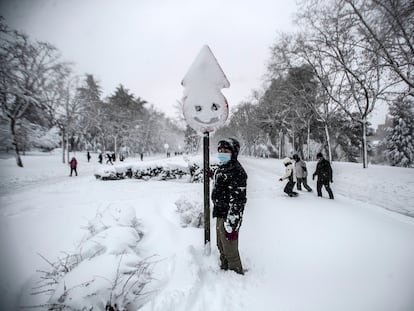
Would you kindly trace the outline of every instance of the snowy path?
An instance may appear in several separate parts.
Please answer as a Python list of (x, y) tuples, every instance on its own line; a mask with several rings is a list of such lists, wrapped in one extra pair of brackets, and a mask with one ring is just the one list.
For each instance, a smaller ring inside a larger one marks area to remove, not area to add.
[(276, 179), (281, 175), (273, 174), (269, 167), (276, 167), (271, 159), (260, 162), (245, 160), (246, 168), (249, 174), (249, 201), (245, 216), (241, 248), (255, 269), (262, 270), (262, 284), (253, 295), (256, 306), (269, 306), (269, 299), (283, 310), (410, 310), (414, 305), (414, 272), (410, 267), (410, 262), (414, 262), (414, 228), (412, 219), (388, 212), (360, 202), (338, 195), (334, 201), (316, 198), (313, 193), (301, 192), (298, 198), (289, 198), (281, 194), (283, 187)]
[[(357, 199), (346, 198), (340, 190), (344, 187), (339, 175), (334, 185), (335, 200), (319, 199), (312, 193), (302, 192), (298, 198), (289, 198), (282, 193), (284, 183), (277, 181), (282, 172), (280, 161), (243, 158), (242, 162), (248, 173), (248, 198), (243, 225), (240, 234), (240, 250), (243, 263), (249, 270), (245, 277), (218, 269), (218, 253), (215, 246), (214, 219), (212, 223), (212, 256), (203, 256), (203, 229), (182, 228), (173, 203), (183, 197), (191, 201), (202, 201), (202, 185), (175, 181), (166, 182), (129, 180), (104, 182), (95, 180), (93, 176), (82, 174), (76, 178), (67, 177), (68, 170), (57, 161), (48, 162), (50, 175), (42, 178), (44, 171), (35, 172), (37, 166), (27, 161), (29, 175), (19, 184), (19, 171), (15, 172), (16, 186), (9, 186), (0, 196), (0, 248), (8, 251), (0, 253), (1, 273), (1, 300), (7, 300), (4, 305), (12, 305), (13, 299), (20, 295), (19, 304), (27, 304), (27, 293), (37, 275), (35, 271), (46, 265), (37, 252), (52, 260), (63, 251), (71, 251), (84, 235), (83, 226), (101, 209), (111, 206), (134, 208), (143, 225), (144, 237), (139, 245), (143, 257), (155, 255), (158, 262), (154, 270), (153, 294), (141, 310), (224, 311), (242, 310), (343, 311), (412, 311), (414, 304), (414, 219), (391, 212), (372, 204), (375, 200), (362, 202), (363, 189), (356, 193)], [(80, 161), (84, 173), (91, 173), (96, 165)], [(355, 190), (362, 185), (359, 176), (353, 178)], [(411, 196), (400, 200), (412, 202), (414, 188), (409, 188)], [(378, 174), (379, 183), (386, 184), (382, 174)], [(388, 191), (402, 191), (399, 187), (389, 187)], [(403, 180), (412, 181), (404, 174)], [(7, 174), (14, 174), (11, 167)]]

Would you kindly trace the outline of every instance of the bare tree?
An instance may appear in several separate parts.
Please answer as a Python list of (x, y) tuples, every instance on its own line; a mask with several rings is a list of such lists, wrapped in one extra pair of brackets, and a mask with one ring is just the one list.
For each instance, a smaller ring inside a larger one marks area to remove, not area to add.
[(384, 69), (381, 65), (378, 53), (367, 48), (365, 37), (361, 35), (359, 22), (354, 16), (349, 14), (345, 8), (335, 1), (327, 5), (319, 4), (309, 0), (309, 4), (299, 18), (307, 29), (311, 31), (307, 36), (306, 41), (309, 46), (317, 47), (321, 57), (330, 61), (332, 65), (341, 76), (340, 92), (332, 93), (325, 87), (327, 93), (348, 115), (353, 120), (362, 124), (361, 138), (362, 142), (362, 156), (364, 169), (368, 166), (367, 141), (367, 132), (368, 118), (374, 109), (376, 104), (392, 84), (386, 79)]
[(44, 87), (49, 81), (54, 72), (62, 70), (63, 64), (59, 61), (60, 56), (56, 48), (49, 44), (44, 42), (31, 42), (27, 36), (16, 31), (11, 30), (0, 21), (0, 102), (3, 115), (9, 120), (12, 143), (14, 147), (16, 160), (18, 167), (24, 167), (20, 155), (20, 147), (18, 143), (18, 134), (16, 131), (16, 127), (19, 121), (21, 121), (25, 113), (30, 106), (42, 106)]
[(380, 58), (380, 62), (390, 70), (396, 78), (408, 87), (408, 94), (414, 97), (414, 2), (411, 0), (342, 0), (339, 5), (349, 9), (350, 14), (354, 15), (358, 19), (361, 29), (361, 33), (368, 44), (366, 48), (374, 52)]

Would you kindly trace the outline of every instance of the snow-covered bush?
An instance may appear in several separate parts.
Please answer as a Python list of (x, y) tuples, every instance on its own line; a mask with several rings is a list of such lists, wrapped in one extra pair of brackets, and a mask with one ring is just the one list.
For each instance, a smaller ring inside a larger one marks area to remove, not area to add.
[(175, 202), (176, 210), (180, 217), (181, 225), (184, 227), (194, 227), (199, 228), (204, 227), (204, 221), (203, 202), (190, 202), (186, 197), (182, 197)]
[(67, 253), (55, 262), (46, 261), (51, 265), (49, 270), (41, 271), (42, 275), (38, 286), (34, 289), (34, 293), (50, 295), (45, 305), (50, 310), (103, 310), (107, 307), (114, 306), (120, 310), (136, 310), (143, 304), (145, 296), (143, 290), (151, 280), (151, 271), (153, 264), (148, 258), (142, 258), (139, 253), (138, 245), (143, 235), (140, 229), (141, 224), (136, 218), (134, 209), (128, 206), (116, 207), (109, 206), (104, 211), (99, 211), (94, 219), (90, 220), (86, 228), (87, 232), (76, 251), (72, 253)]
[(54, 127), (50, 129), (46, 129), (39, 126), (32, 126), (32, 130), (30, 140), (32, 142), (32, 146), (46, 151), (50, 151), (59, 146), (60, 140), (61, 140), (59, 130), (58, 128)]
[[(103, 180), (117, 180), (131, 178), (146, 180), (154, 179), (157, 180), (169, 180), (180, 179), (187, 175), (190, 182), (203, 182), (203, 173), (202, 162), (198, 161), (191, 161), (187, 158), (185, 158), (183, 163), (162, 160), (131, 164), (125, 163), (117, 165), (107, 166), (104, 167), (95, 172), (94, 176), (98, 179)], [(214, 172), (218, 165), (217, 163), (210, 164), (210, 169)]]
[(149, 162), (130, 164), (128, 163), (104, 167), (95, 172), (95, 178), (102, 180), (117, 180), (131, 178), (147, 180), (151, 179), (164, 180), (179, 179), (186, 175), (189, 175), (189, 170), (186, 164), (174, 164), (166, 162), (154, 162)]
[[(203, 164), (203, 160), (199, 157), (197, 157), (192, 159), (188, 158), (185, 158), (185, 160), (188, 164), (188, 166), (190, 173), (190, 182), (194, 183), (203, 182), (204, 173)], [(213, 174), (219, 165), (217, 160), (213, 159), (210, 159), (210, 173)]]

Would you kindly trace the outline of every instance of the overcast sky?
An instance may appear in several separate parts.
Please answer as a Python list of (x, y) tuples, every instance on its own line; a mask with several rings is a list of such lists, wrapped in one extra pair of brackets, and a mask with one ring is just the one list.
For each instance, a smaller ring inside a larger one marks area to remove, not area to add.
[[(223, 94), (227, 97), (230, 109), (249, 97), (254, 89), (261, 88), (270, 54), (270, 48), (279, 32), (290, 32), (294, 27), (293, 18), (297, 8), (295, 0), (0, 0), (0, 14), (4, 16), (8, 25), (25, 32), (33, 39), (47, 41), (55, 45), (60, 51), (64, 59), (75, 63), (76, 74), (92, 73), (103, 88), (104, 96), (110, 95), (118, 85), (122, 84), (134, 94), (143, 98), (170, 117), (175, 117), (175, 103), (182, 98), (183, 90), (180, 82), (203, 46), (207, 43), (213, 52), (231, 84), (229, 89), (223, 89)], [(382, 123), (384, 119), (385, 108), (378, 107), (371, 121), (375, 124)]]
[(75, 62), (77, 74), (92, 73), (99, 80), (106, 96), (113, 92), (118, 84), (122, 84), (134, 94), (143, 98), (168, 115), (173, 116), (175, 103), (182, 98), (183, 89), (180, 83), (202, 46), (208, 44), (231, 83), (230, 89), (222, 90), (229, 102), (230, 108), (249, 97), (253, 89), (260, 88), (270, 54), (268, 49), (275, 39), (277, 31), (288, 31), (293, 27), (291, 21), (296, 8), (295, 1), (276, 0), (80, 0), (1, 0), (0, 12), (6, 19), (7, 24), (28, 34), (31, 38), (50, 42), (60, 50), (64, 59)]

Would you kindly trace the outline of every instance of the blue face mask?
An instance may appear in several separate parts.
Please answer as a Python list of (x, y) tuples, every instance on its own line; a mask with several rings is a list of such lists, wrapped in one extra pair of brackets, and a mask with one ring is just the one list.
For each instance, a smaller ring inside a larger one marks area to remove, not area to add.
[(217, 156), (219, 160), (222, 164), (224, 164), (228, 163), (231, 159), (231, 154), (227, 153), (218, 153), (218, 156)]

